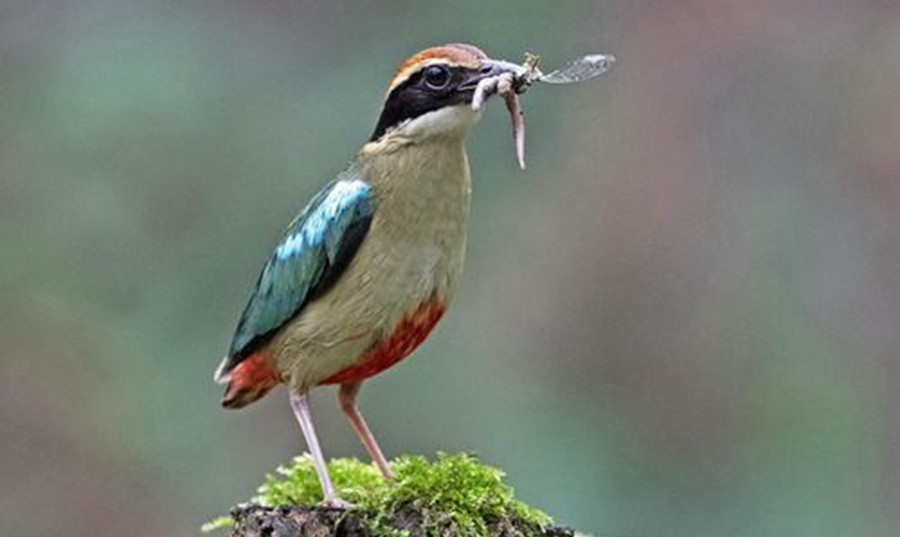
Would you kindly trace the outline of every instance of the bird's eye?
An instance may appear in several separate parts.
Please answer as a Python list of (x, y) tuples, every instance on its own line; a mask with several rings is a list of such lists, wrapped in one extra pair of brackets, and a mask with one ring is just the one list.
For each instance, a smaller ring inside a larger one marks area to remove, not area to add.
[(425, 83), (429, 88), (437, 90), (445, 88), (450, 80), (450, 73), (446, 67), (437, 65), (432, 65), (425, 69), (423, 76)]

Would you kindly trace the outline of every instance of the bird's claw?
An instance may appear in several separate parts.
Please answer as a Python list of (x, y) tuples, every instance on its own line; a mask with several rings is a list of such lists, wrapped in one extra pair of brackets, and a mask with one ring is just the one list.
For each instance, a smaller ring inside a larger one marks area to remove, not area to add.
[(351, 503), (336, 497), (326, 498), (320, 505), (327, 508), (336, 509), (346, 510), (351, 509), (355, 507), (355, 505)]

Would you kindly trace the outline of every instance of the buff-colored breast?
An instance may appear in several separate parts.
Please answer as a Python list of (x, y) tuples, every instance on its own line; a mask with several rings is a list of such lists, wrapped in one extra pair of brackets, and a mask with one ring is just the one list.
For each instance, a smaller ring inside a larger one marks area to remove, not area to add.
[[(297, 318), (274, 336), (267, 348), (283, 378), (301, 391), (324, 382), (334, 382), (342, 371), (352, 368), (362, 371), (380, 371), (380, 367), (369, 367), (360, 362), (375, 355), (387, 365), (393, 364), (420, 343), (440, 316), (433, 308), (443, 310), (453, 297), (463, 266), (470, 195), (469, 169), (461, 135), (403, 142), (396, 139), (389, 145), (378, 147), (368, 144), (360, 154), (359, 163), (364, 179), (372, 185), (376, 201), (376, 210), (368, 234), (348, 267), (330, 290), (307, 305)], [(379, 347), (386, 348), (392, 337), (405, 343), (390, 348), (402, 349), (401, 356), (375, 352)], [(411, 320), (419, 323), (411, 334), (398, 336), (398, 330)], [(430, 313), (421, 319), (423, 308)]]

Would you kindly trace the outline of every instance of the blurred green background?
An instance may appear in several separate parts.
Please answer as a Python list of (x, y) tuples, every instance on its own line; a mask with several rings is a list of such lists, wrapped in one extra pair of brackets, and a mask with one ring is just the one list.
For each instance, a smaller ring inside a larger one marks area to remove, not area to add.
[[(599, 81), (565, 88), (536, 87), (526, 97), (529, 169), (517, 171), (503, 107), (494, 103), (469, 142), (475, 189), (467, 272), (459, 298), (438, 329), (414, 357), (365, 385), (362, 407), (388, 454), (470, 450), (507, 471), (520, 496), (579, 529), (604, 536), (891, 536), (900, 532), (900, 5), (893, 1), (779, 0), (544, 2), (383, 2), (88, 0), (82, 2), (2, 0), (0, 12), (0, 534), (14, 536), (99, 535), (194, 535), (201, 523), (251, 495), (264, 473), (305, 448), (282, 389), (242, 412), (223, 412), (212, 377), (259, 269), (282, 227), (317, 189), (344, 167), (375, 124), (386, 83), (401, 58), (429, 45), (461, 40), (517, 62), (525, 50), (541, 53), (548, 68), (587, 52), (614, 53), (621, 62)], [(313, 398), (320, 438), (330, 456), (365, 455), (334, 403), (333, 389), (320, 389)]]

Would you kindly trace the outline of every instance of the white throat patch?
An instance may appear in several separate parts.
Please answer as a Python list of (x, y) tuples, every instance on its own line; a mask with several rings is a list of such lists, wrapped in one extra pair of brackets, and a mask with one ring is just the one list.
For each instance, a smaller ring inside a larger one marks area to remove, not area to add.
[(400, 124), (392, 133), (401, 137), (416, 140), (421, 140), (437, 136), (460, 135), (476, 124), (481, 116), (481, 111), (476, 111), (466, 104), (462, 104), (441, 108), (424, 114)]

